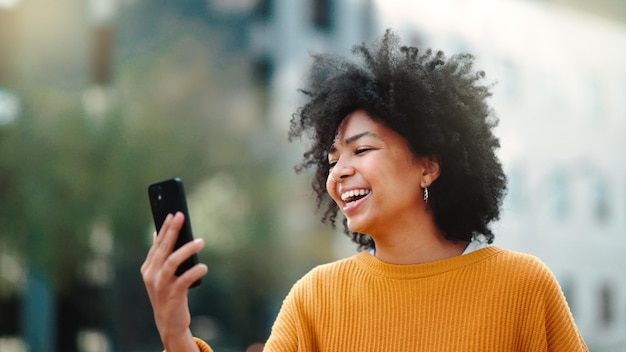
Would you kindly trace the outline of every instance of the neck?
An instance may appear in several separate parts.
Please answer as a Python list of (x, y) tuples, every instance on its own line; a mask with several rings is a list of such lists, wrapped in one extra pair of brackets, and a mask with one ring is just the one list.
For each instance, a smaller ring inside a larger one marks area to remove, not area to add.
[(429, 224), (432, 226), (421, 226), (417, 228), (413, 227), (412, 231), (389, 233), (379, 236), (372, 236), (376, 246), (375, 256), (382, 261), (392, 264), (415, 264), (431, 262), (461, 255), (468, 245), (467, 241), (458, 241), (454, 242), (446, 239), (444, 235), (433, 224)]

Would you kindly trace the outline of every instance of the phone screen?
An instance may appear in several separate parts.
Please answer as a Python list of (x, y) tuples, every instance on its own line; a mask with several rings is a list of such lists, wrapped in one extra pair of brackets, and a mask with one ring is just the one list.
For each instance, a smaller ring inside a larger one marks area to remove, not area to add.
[[(183, 183), (181, 178), (174, 178), (154, 183), (148, 186), (148, 190), (152, 214), (157, 232), (159, 232), (168, 214), (174, 214), (181, 211), (185, 216), (185, 220), (176, 242), (174, 250), (179, 248), (186, 243), (193, 240), (193, 236), (191, 228), (191, 221), (188, 210)], [(180, 275), (193, 266), (198, 263), (197, 255), (194, 254), (180, 265), (176, 271), (176, 275)], [(200, 279), (191, 286), (196, 288), (200, 283)]]

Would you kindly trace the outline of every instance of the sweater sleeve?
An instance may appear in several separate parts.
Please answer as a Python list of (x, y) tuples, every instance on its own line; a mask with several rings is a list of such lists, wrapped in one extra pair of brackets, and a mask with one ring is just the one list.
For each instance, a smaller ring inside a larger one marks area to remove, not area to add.
[(556, 279), (551, 272), (548, 272), (548, 281), (546, 285), (545, 297), (546, 313), (546, 335), (549, 352), (588, 352), (588, 349), (576, 325), (564, 295)]
[(314, 330), (310, 322), (312, 318), (312, 313), (307, 307), (311, 307), (312, 295), (310, 291), (314, 289), (312, 286), (312, 275), (309, 273), (299, 280), (291, 289), (289, 293), (284, 300), (280, 310), (272, 328), (271, 333), (265, 345), (264, 352), (281, 352), (312, 351), (316, 350), (314, 334)]
[(194, 339), (201, 352), (213, 352), (213, 351), (209, 345), (204, 341), (198, 338), (193, 337), (195, 338)]
[[(311, 301), (311, 295), (307, 294), (311, 289), (310, 284), (312, 280), (310, 275), (306, 275), (293, 286), (283, 302), (280, 310), (272, 328), (271, 334), (264, 347), (263, 352), (281, 352), (312, 351), (313, 342), (311, 328), (307, 323), (310, 312), (307, 314), (304, 302)], [(198, 338), (194, 337), (196, 343), (201, 352), (214, 352), (210, 346), (204, 341)]]
[[(211, 348), (206, 342), (201, 339), (194, 337), (194, 340), (200, 351), (201, 352), (214, 352)], [(165, 349), (163, 352), (167, 352)]]
[[(291, 300), (286, 299), (277, 318), (272, 329), (272, 333), (263, 351), (278, 352), (289, 352), (298, 351), (297, 329), (295, 326), (293, 319), (293, 308), (290, 302)], [(195, 342), (201, 352), (214, 352), (210, 346), (206, 342), (201, 339), (194, 337)], [(167, 352), (165, 349), (163, 352)]]

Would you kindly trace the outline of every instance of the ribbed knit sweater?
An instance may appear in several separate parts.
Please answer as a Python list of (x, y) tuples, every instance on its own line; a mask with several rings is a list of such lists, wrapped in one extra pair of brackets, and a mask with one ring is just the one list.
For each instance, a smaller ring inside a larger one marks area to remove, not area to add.
[[(575, 324), (559, 285), (548, 268), (536, 257), (491, 246), (465, 255), (428, 263), (411, 265), (394, 265), (383, 262), (366, 252), (332, 263), (316, 267), (297, 282), (285, 299), (264, 351), (429, 351), (498, 351), (529, 351), (572, 352), (588, 350)], [(198, 343), (206, 351), (211, 351), (206, 344)]]

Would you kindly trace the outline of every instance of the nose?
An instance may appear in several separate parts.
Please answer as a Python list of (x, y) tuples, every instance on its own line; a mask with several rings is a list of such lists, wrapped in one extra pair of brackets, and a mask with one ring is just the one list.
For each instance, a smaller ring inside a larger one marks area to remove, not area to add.
[(345, 178), (352, 176), (355, 172), (354, 168), (350, 165), (346, 164), (347, 163), (338, 162), (332, 169), (330, 173), (330, 178), (331, 176), (332, 180), (338, 183), (342, 182)]

